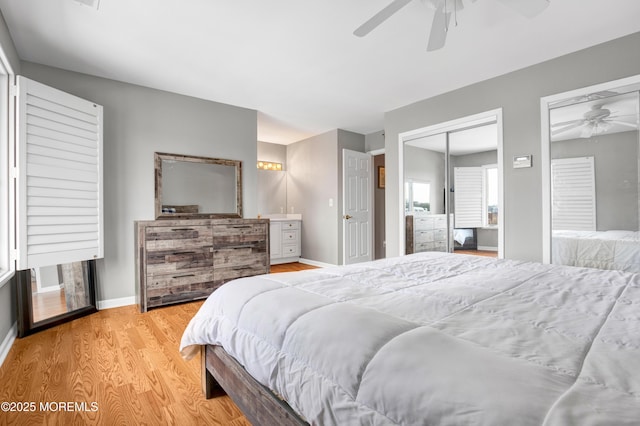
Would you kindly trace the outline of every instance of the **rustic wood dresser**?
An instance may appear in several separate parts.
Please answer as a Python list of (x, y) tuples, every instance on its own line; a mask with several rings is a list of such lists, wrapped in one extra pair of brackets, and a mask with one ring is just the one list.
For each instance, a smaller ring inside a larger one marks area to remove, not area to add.
[(233, 218), (231, 219), (200, 219), (135, 221), (136, 249), (136, 296), (141, 312), (145, 312), (149, 309), (175, 303), (190, 301), (205, 298), (213, 291), (226, 282), (236, 278), (268, 273), (270, 268), (269, 251), (269, 219), (247, 219)]

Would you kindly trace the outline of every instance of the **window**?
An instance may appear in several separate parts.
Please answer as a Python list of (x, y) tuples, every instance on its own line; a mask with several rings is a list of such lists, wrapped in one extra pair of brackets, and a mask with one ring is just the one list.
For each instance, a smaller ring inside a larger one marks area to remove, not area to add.
[(594, 157), (579, 157), (575, 158), (555, 159), (551, 160), (551, 190), (552, 212), (552, 230), (575, 230), (596, 231), (596, 203), (595, 180), (595, 166)]
[(417, 182), (409, 180), (405, 182), (405, 213), (408, 215), (431, 212), (430, 203), (431, 196), (430, 193), (430, 183), (422, 182)]
[(483, 198), (484, 202), (484, 227), (498, 226), (498, 170), (497, 165), (489, 165), (487, 166), (483, 166), (484, 172)]
[(498, 223), (498, 170), (497, 165), (486, 165), (479, 167), (454, 167), (454, 184), (455, 228), (463, 228), (497, 227)]

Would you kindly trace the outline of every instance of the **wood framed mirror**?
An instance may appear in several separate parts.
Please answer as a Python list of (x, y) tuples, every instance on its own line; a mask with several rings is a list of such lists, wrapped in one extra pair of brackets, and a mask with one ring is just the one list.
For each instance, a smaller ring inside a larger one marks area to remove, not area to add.
[(155, 215), (156, 219), (171, 218), (242, 218), (242, 161), (165, 153), (157, 153), (155, 155)]
[(75, 262), (34, 268), (16, 271), (18, 307), (18, 336), (23, 337), (72, 320), (97, 312), (96, 289), (96, 275), (95, 260)]

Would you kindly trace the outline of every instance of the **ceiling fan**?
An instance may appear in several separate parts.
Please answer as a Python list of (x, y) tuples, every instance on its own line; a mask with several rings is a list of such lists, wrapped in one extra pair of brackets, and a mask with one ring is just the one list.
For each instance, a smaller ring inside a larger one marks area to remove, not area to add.
[(634, 114), (615, 115), (618, 113), (612, 113), (611, 109), (605, 108), (605, 103), (595, 103), (578, 119), (551, 124), (551, 132), (552, 136), (557, 136), (575, 129), (581, 128), (580, 137), (586, 138), (606, 132), (614, 125), (637, 129), (639, 125), (635, 122), (621, 121), (625, 117), (634, 117)]
[[(450, 19), (452, 14), (456, 16), (458, 12), (464, 9), (463, 0), (424, 0), (435, 12), (430, 31), (429, 42), (428, 40), (427, 51), (432, 51), (440, 49), (444, 46), (449, 26)], [(381, 10), (355, 30), (353, 34), (359, 37), (364, 37), (381, 24), (408, 4), (413, 0), (393, 0), (391, 3)], [(532, 17), (543, 11), (549, 5), (549, 0), (497, 0), (511, 7), (520, 13), (527, 17)], [(477, 0), (469, 0), (473, 3)]]

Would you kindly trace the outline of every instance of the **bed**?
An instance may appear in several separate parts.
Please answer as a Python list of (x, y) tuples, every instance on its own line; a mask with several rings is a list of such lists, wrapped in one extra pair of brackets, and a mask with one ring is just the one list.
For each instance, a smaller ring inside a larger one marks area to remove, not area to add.
[(188, 359), (203, 351), (203, 384), (210, 394), (217, 380), (255, 424), (371, 425), (515, 425), (637, 425), (640, 418), (640, 275), (630, 273), (513, 261), (444, 253), (428, 252), (348, 266), (244, 278), (225, 284), (210, 296), (186, 328), (181, 343), (181, 354)]
[(612, 270), (621, 270), (640, 274), (640, 232), (636, 231), (617, 230), (601, 231), (581, 231), (557, 230), (553, 232), (552, 245), (552, 263), (557, 264)]

